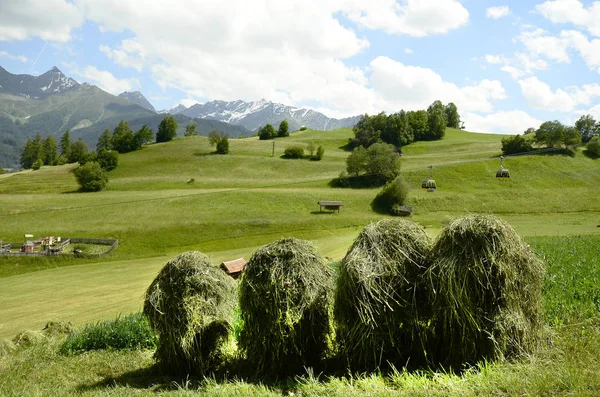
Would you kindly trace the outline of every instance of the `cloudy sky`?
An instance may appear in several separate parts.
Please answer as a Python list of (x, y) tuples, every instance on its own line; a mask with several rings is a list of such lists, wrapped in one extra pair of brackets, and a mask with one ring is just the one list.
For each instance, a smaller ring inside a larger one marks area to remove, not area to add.
[(582, 114), (600, 115), (600, 1), (560, 0), (368, 0), (4, 0), (0, 17), (0, 65), (14, 74), (40, 74), (55, 66), (78, 81), (94, 83), (112, 94), (139, 89), (158, 110), (212, 100), (257, 100), (263, 98), (290, 105), (317, 109), (332, 117), (425, 108), (436, 99), (456, 103), (468, 130), (517, 134), (548, 119), (572, 123)]

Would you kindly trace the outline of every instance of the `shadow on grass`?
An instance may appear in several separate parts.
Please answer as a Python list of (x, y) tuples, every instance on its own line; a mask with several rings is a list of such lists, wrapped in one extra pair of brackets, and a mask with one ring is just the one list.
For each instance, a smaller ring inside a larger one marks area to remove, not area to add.
[(587, 157), (594, 160), (600, 158), (600, 155), (598, 155), (594, 153), (587, 149), (583, 151), (583, 154)]
[(197, 157), (204, 157), (211, 156), (217, 154), (214, 152), (196, 152), (192, 154)]
[(327, 211), (312, 211), (311, 214), (314, 215), (331, 215), (335, 214), (336, 215), (340, 213), (337, 210), (333, 211), (329, 211), (325, 210)]

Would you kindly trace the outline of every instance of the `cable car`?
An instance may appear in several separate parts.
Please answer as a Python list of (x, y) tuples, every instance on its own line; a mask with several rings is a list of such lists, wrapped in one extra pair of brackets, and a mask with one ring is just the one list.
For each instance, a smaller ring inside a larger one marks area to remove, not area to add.
[(501, 162), (500, 167), (496, 174), (496, 178), (499, 180), (509, 180), (510, 178), (510, 174), (509, 170), (503, 167), (503, 161), (504, 157), (502, 155), (500, 158)]
[(434, 179), (433, 181), (432, 174), (433, 166), (431, 165), (427, 168), (430, 168), (430, 177), (429, 177), (422, 182), (422, 189), (428, 192), (434, 192), (436, 189), (436, 183)]

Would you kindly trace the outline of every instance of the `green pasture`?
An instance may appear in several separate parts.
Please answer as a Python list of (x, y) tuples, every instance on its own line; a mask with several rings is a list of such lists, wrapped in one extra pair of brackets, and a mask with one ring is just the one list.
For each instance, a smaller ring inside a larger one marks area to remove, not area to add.
[[(119, 247), (104, 259), (0, 257), (0, 336), (7, 337), (24, 328), (35, 327), (52, 318), (66, 319), (78, 324), (137, 310), (142, 292), (168, 258), (187, 250), (200, 250), (210, 254), (216, 262), (249, 255), (257, 247), (282, 237), (296, 237), (315, 241), (322, 254), (336, 260), (342, 258), (358, 231), (367, 224), (385, 217), (372, 211), (369, 205), (380, 189), (352, 189), (332, 188), (329, 183), (345, 169), (345, 160), (349, 153), (344, 147), (353, 133), (349, 128), (333, 131), (295, 131), (290, 137), (262, 142), (255, 137), (230, 140), (231, 155), (215, 155), (206, 137), (183, 138), (162, 144), (151, 144), (136, 152), (120, 155), (120, 166), (109, 174), (109, 189), (96, 193), (78, 193), (72, 164), (0, 176), (0, 240), (20, 243), (24, 234), (119, 239)], [(504, 164), (511, 172), (511, 181), (499, 182), (494, 178), (499, 162), (501, 136), (449, 129), (442, 141), (413, 143), (403, 149), (402, 174), (412, 188), (408, 204), (414, 207), (412, 220), (422, 224), (433, 237), (447, 221), (469, 212), (493, 213), (508, 221), (520, 234), (528, 237), (600, 234), (600, 199), (596, 196), (600, 182), (600, 162), (576, 152), (574, 156), (544, 155), (507, 158)], [(323, 161), (284, 159), (280, 157), (288, 145), (310, 143), (325, 146)], [(344, 204), (340, 213), (319, 213), (318, 200), (341, 200)], [(419, 184), (429, 173), (429, 164), (433, 166), (438, 189), (434, 194), (422, 191)]]
[[(563, 395), (594, 396), (600, 389), (600, 322), (600, 265), (600, 235), (585, 236), (533, 237), (526, 238), (537, 253), (546, 262), (548, 274), (543, 287), (543, 304), (547, 326), (544, 339), (534, 354), (512, 361), (484, 362), (461, 373), (426, 370), (412, 372), (400, 369), (384, 374), (345, 375), (338, 378), (309, 371), (292, 379), (272, 382), (214, 377), (207, 378), (160, 376), (152, 368), (152, 350), (122, 351), (96, 351), (73, 356), (61, 356), (58, 351), (64, 338), (52, 339), (0, 358), (0, 394), (8, 396), (43, 395), (127, 396), (131, 395), (216, 396), (279, 396), (286, 395), (309, 396), (461, 396)], [(80, 319), (77, 325), (96, 321), (105, 315), (101, 311), (121, 300), (128, 300), (131, 312), (140, 311), (141, 294), (147, 286), (145, 278), (154, 276), (167, 257), (152, 260), (117, 261), (100, 265), (81, 265), (43, 271), (0, 279), (0, 289), (16, 297), (1, 302), (3, 307), (8, 304), (18, 306), (13, 315), (25, 309), (26, 302), (31, 306), (49, 301), (49, 310), (35, 309), (31, 316), (71, 313)], [(343, 239), (318, 246), (322, 251), (329, 252), (328, 244), (345, 245), (349, 242)], [(213, 253), (213, 260), (218, 261), (232, 253)], [(84, 316), (68, 306), (79, 307)], [(11, 287), (11, 279), (22, 285)], [(57, 291), (68, 285), (70, 291)], [(236, 250), (235, 255), (246, 254)]]

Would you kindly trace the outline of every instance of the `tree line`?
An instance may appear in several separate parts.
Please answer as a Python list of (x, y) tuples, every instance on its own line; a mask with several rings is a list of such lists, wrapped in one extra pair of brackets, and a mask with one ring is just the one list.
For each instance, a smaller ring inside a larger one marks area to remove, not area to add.
[(451, 102), (445, 105), (437, 99), (425, 110), (410, 111), (400, 110), (399, 112), (388, 115), (384, 112), (371, 116), (364, 114), (353, 129), (355, 137), (348, 142), (351, 149), (361, 146), (367, 148), (378, 142), (387, 143), (399, 148), (415, 141), (438, 140), (444, 137), (446, 128), (465, 128), (461, 121), (456, 105)]
[[(506, 137), (502, 139), (502, 152), (507, 155), (527, 152), (536, 149), (533, 145), (540, 147), (555, 148), (563, 146), (566, 150), (570, 145), (574, 145), (582, 143), (587, 143), (588, 149), (592, 154), (600, 144), (600, 121), (596, 121), (590, 114), (579, 117), (574, 126), (566, 125), (557, 120), (544, 122), (536, 129), (531, 127), (524, 131), (523, 135), (517, 135)], [(600, 149), (595, 155), (600, 156)]]
[(273, 139), (279, 137), (285, 137), (289, 136), (289, 124), (287, 120), (283, 120), (280, 124), (278, 130), (275, 130), (273, 126), (268, 123), (259, 129), (258, 134), (260, 140), (268, 140)]

